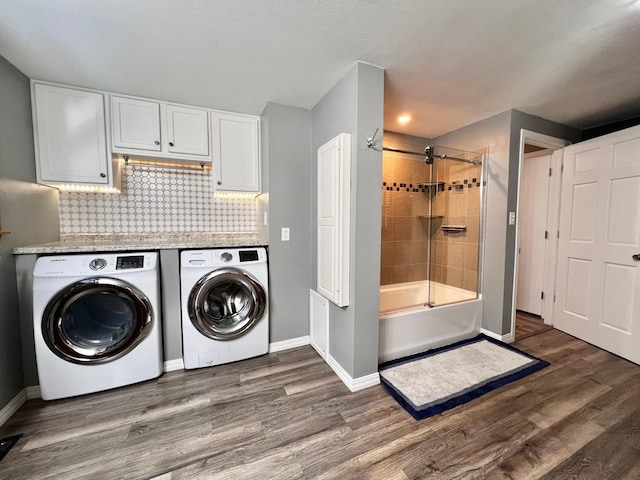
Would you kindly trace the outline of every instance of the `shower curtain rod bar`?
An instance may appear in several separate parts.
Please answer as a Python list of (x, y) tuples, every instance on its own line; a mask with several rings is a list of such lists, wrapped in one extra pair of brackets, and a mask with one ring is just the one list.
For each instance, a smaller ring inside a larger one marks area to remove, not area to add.
[(451, 157), (445, 154), (441, 155), (435, 155), (436, 158), (452, 160), (459, 161), (472, 164), (477, 165), (481, 164), (481, 161), (476, 157), (472, 160), (465, 159), (456, 157)]
[[(452, 157), (445, 154), (441, 155), (435, 155), (431, 155), (436, 158), (454, 160), (477, 165), (481, 163), (477, 158), (470, 160), (456, 157)], [(415, 152), (387, 147), (383, 147), (383, 151), (389, 151), (397, 153), (410, 154), (424, 157), (430, 155), (427, 153), (423, 153)]]
[(383, 147), (384, 152), (385, 151), (391, 151), (391, 152), (407, 154), (422, 156), (422, 157), (426, 156), (426, 153), (422, 152), (424, 153), (415, 152), (387, 147)]

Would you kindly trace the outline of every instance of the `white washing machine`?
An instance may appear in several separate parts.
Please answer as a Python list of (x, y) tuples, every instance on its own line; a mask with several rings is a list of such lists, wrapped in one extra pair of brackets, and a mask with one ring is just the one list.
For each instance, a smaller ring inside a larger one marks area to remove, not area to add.
[(239, 248), (183, 251), (180, 256), (183, 352), (184, 365), (186, 369), (205, 367), (241, 360), (267, 353), (269, 342), (268, 289), (268, 267), (266, 250), (262, 248)]
[(34, 268), (33, 297), (34, 338), (41, 397), (46, 401), (101, 391), (159, 377), (162, 372), (161, 304), (160, 299), (158, 256), (156, 252), (118, 254), (112, 253), (39, 257)]

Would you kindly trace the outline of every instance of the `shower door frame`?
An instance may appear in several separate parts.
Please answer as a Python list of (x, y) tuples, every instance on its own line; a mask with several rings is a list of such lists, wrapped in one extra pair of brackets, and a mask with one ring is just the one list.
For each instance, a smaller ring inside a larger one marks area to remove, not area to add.
[[(447, 156), (442, 156), (434, 155), (432, 163), (428, 165), (431, 167), (430, 178), (436, 189), (436, 193), (431, 195), (429, 199), (429, 231), (428, 276), (427, 280), (429, 283), (427, 303), (424, 305), (430, 308), (457, 304), (466, 301), (472, 301), (482, 298), (484, 253), (485, 237), (486, 195), (485, 189), (486, 185), (486, 174), (488, 154), (488, 147), (484, 147), (485, 152), (477, 154), (479, 159), (480, 170), (479, 213), (479, 223), (477, 243), (478, 245), (478, 251), (477, 270), (475, 298), (445, 303), (434, 304), (432, 297), (436, 296), (433, 292), (434, 288), (433, 270), (436, 266), (433, 262), (435, 246), (435, 240), (432, 235), (434, 227), (433, 224), (437, 219), (433, 214), (433, 204), (438, 191), (438, 183), (443, 183), (437, 176), (437, 162), (446, 160), (451, 161), (459, 161), (473, 163), (471, 160)], [(471, 150), (463, 150), (451, 147), (433, 145), (429, 147), (431, 153), (437, 147), (452, 150), (457, 150), (464, 153), (477, 153)], [(444, 214), (442, 219), (447, 218)]]

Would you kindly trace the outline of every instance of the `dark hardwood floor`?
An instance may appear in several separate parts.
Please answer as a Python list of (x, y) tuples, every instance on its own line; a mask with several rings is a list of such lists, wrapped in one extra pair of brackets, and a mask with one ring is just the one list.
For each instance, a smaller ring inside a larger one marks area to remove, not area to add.
[(532, 479), (640, 479), (640, 367), (560, 332), (553, 329), (513, 343), (516, 347), (551, 362), (550, 367), (438, 416), (416, 422), (379, 386), (351, 394), (309, 346), (228, 365), (193, 371), (167, 373), (155, 381), (72, 399), (47, 402), (33, 400), (26, 403), (0, 430), (0, 438), (20, 433), (24, 435), (0, 464), (0, 479), (171, 479), (414, 479), (421, 478)]
[(553, 327), (549, 325), (545, 325), (542, 317), (518, 310), (516, 312), (516, 326), (515, 339), (520, 340), (529, 336), (536, 335), (545, 331), (552, 329)]

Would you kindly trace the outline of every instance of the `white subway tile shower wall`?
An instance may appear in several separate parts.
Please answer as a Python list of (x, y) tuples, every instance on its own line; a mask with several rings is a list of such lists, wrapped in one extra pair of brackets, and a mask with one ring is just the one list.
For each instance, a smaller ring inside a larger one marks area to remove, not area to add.
[(171, 233), (204, 232), (224, 233), (239, 232), (257, 232), (256, 203), (254, 198), (213, 198), (211, 171), (186, 170), (149, 166), (130, 165), (123, 168), (121, 194), (74, 192), (60, 192), (60, 223), (61, 235), (125, 233)]

